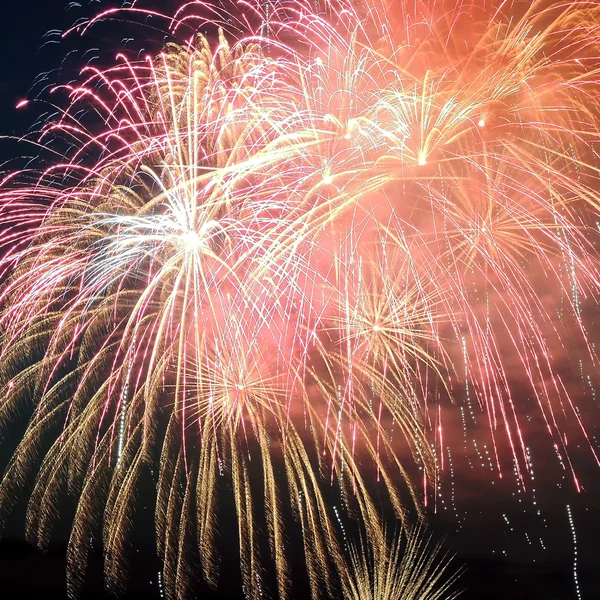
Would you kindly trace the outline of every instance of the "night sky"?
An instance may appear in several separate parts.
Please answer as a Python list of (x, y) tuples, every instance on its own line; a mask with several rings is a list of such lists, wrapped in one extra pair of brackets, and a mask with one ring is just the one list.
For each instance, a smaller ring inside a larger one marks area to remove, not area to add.
[[(492, 466), (485, 436), (476, 436), (478, 423), (471, 423), (468, 436), (464, 437), (460, 405), (448, 409), (445, 427), (451, 453), (445, 450), (445, 465), (437, 497), (429, 496), (428, 512), (436, 537), (446, 536), (447, 549), (457, 554), (456, 565), (465, 565), (467, 570), (461, 581), (466, 589), (464, 599), (503, 599), (536, 598), (568, 600), (577, 598), (573, 568), (576, 555), (581, 596), (584, 600), (600, 599), (598, 544), (600, 537), (600, 472), (588, 445), (575, 427), (564, 433), (570, 436), (570, 457), (582, 491), (578, 493), (569, 469), (564, 469), (543, 426), (528, 408), (529, 400), (523, 396), (521, 403), (535, 479), (527, 477), (523, 488), (510, 465), (510, 457), (505, 457), (502, 480)], [(65, 0), (3, 0), (0, 13), (4, 27), (0, 46), (0, 135), (21, 137), (47, 109), (48, 85), (68, 81), (76, 72), (76, 67), (98, 55), (97, 64), (110, 60), (127, 36), (137, 39), (123, 45), (127, 48), (157, 48), (163, 40), (158, 32), (153, 42), (142, 46), (140, 29), (129, 30), (127, 23), (101, 25), (82, 40), (75, 34), (65, 41), (48, 30), (63, 30), (81, 17), (116, 4), (109, 2), (71, 3), (67, 10)], [(69, 524), (63, 521), (57, 526), (55, 544), (44, 554), (24, 542), (24, 497), (7, 524), (0, 545), (0, 596), (4, 598), (28, 597), (65, 598), (64, 546)], [(140, 490), (141, 502), (131, 546), (131, 578), (122, 598), (159, 599), (158, 561), (152, 545), (152, 501), (144, 502), (144, 495), (153, 496), (150, 482)], [(558, 369), (574, 390), (594, 448), (600, 448), (594, 436), (600, 434), (596, 392), (600, 387), (600, 376), (579, 347), (566, 348)], [(237, 557), (225, 540), (222, 583), (217, 593), (209, 592), (204, 584), (198, 583), (198, 597), (242, 597), (236, 567)], [(103, 590), (101, 554), (95, 553), (81, 600), (108, 597)], [(29, 146), (4, 138), (0, 142), (0, 164), (32, 153)], [(600, 342), (600, 319), (596, 303), (590, 303), (583, 308), (591, 342)], [(25, 424), (16, 422), (14, 438), (4, 440), (0, 446), (0, 465), (6, 464)], [(575, 549), (569, 514), (572, 518), (577, 541)], [(25, 98), (31, 103), (18, 110), (16, 105)], [(231, 532), (233, 549), (237, 543), (236, 532)], [(161, 3), (167, 12), (171, 1)], [(31, 102), (38, 96), (45, 102)], [(299, 597), (305, 592), (299, 584)]]

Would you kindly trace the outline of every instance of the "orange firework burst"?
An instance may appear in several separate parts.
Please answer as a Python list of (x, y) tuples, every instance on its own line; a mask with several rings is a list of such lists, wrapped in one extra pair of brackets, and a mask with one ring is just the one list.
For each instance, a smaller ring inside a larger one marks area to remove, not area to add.
[[(3, 231), (0, 358), (1, 418), (6, 427), (25, 404), (31, 407), (32, 419), (0, 486), (0, 505), (10, 509), (29, 472), (37, 472), (27, 519), (28, 535), (46, 545), (65, 488), (78, 499), (69, 549), (70, 591), (78, 592), (91, 537), (101, 530), (109, 582), (120, 582), (137, 486), (147, 467), (157, 472), (156, 530), (169, 598), (186, 594), (196, 545), (206, 580), (217, 584), (218, 495), (224, 477), (234, 496), (245, 594), (257, 599), (262, 593), (263, 561), (273, 563), (281, 597), (288, 593), (289, 578), (284, 527), (285, 503), (300, 523), (313, 596), (336, 585), (327, 564), (343, 560), (325, 490), (334, 485), (345, 504), (364, 519), (370, 540), (384, 536), (377, 498), (383, 488), (398, 518), (405, 518), (404, 489), (421, 505), (411, 464), (427, 484), (436, 459), (427, 435), (427, 404), (446, 400), (464, 385), (488, 417), (499, 474), (503, 469), (498, 447), (507, 440), (520, 475), (531, 469), (506, 365), (525, 374), (554, 443), (568, 453), (560, 422), (571, 418), (586, 430), (554, 366), (553, 349), (574, 331), (588, 344), (580, 306), (597, 300), (599, 283), (595, 225), (600, 204), (595, 148), (600, 130), (600, 36), (595, 24), (600, 8), (594, 2), (486, 2), (475, 5), (417, 1), (396, 7), (332, 5), (321, 14), (309, 3), (249, 6), (261, 27), (231, 46), (222, 30), (213, 44), (197, 33), (185, 43), (180, 32), (205, 21), (232, 28), (224, 17), (198, 2), (185, 3), (170, 22), (175, 40), (157, 57), (134, 63), (123, 57), (109, 70), (84, 69), (82, 85), (68, 87), (70, 106), (40, 133), (38, 144), (59, 135), (73, 142), (64, 157), (41, 169), (9, 174), (0, 191), (0, 221)], [(552, 288), (563, 302), (560, 323), (541, 295)], [(89, 128), (77, 118), (80, 107), (92, 105), (99, 121)], [(266, 529), (270, 552), (260, 552), (260, 529)], [(250, 474), (252, 459), (262, 474), (255, 482)], [(127, 11), (146, 16), (137, 5)]]

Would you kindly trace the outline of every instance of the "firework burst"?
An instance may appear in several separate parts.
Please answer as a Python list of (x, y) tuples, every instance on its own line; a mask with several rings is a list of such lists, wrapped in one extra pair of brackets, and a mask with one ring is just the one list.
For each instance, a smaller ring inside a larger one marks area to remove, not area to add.
[[(70, 591), (75, 594), (81, 585), (90, 539), (101, 530), (109, 583), (122, 581), (126, 538), (133, 518), (136, 488), (146, 469), (157, 473), (156, 529), (168, 596), (184, 596), (190, 583), (195, 546), (207, 581), (218, 582), (218, 496), (225, 476), (235, 501), (244, 591), (251, 598), (261, 595), (264, 558), (258, 532), (265, 528), (281, 597), (287, 595), (289, 578), (283, 521), (287, 505), (300, 524), (313, 595), (336, 586), (328, 563), (343, 561), (325, 489), (334, 486), (345, 504), (364, 519), (369, 540), (385, 538), (376, 496), (382, 486), (398, 519), (406, 517), (405, 489), (420, 510), (418, 483), (429, 479), (435, 460), (427, 433), (429, 404), (459, 397), (461, 386), (469, 385), (488, 419), (499, 474), (503, 469), (498, 448), (507, 441), (520, 474), (531, 468), (506, 364), (507, 355), (518, 357), (516, 369), (525, 374), (554, 443), (569, 454), (560, 423), (571, 417), (586, 433), (574, 403), (553, 365), (553, 350), (573, 329), (588, 343), (580, 305), (597, 298), (599, 280), (594, 228), (599, 202), (594, 148), (600, 128), (597, 108), (600, 37), (592, 24), (598, 9), (592, 2), (487, 4), (446, 10), (436, 2), (414, 2), (414, 6), (357, 8), (339, 4), (320, 14), (309, 4), (250, 7), (268, 27), (231, 45), (221, 31), (213, 44), (199, 34), (143, 62), (121, 61), (107, 70), (84, 69), (81, 85), (66, 87), (71, 103), (38, 137), (38, 144), (69, 143), (63, 157), (38, 170), (9, 174), (2, 184), (0, 214), (4, 245), (0, 363), (4, 427), (28, 405), (32, 420), (0, 486), (0, 504), (9, 510), (31, 472), (36, 473), (27, 522), (28, 535), (46, 545), (65, 489), (78, 500), (69, 548)], [(198, 22), (206, 6), (188, 2), (170, 22), (175, 37)], [(541, 296), (550, 287), (560, 296), (565, 315), (558, 326)], [(77, 119), (81, 105), (96, 111), (92, 128)], [(250, 475), (253, 459), (262, 473), (259, 486)], [(410, 471), (414, 463), (421, 469), (418, 482)], [(212, 24), (229, 25), (213, 12)]]
[(349, 600), (453, 600), (459, 596), (459, 592), (453, 590), (460, 572), (449, 574), (451, 558), (443, 554), (442, 546), (434, 546), (419, 527), (414, 527), (405, 535), (398, 535), (390, 545), (385, 538), (357, 547), (350, 546), (350, 559), (342, 577), (345, 598)]

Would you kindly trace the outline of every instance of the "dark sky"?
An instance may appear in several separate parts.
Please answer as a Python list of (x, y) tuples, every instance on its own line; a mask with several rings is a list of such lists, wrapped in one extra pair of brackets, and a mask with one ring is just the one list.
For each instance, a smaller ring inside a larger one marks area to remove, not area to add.
[[(49, 53), (40, 49), (42, 38), (53, 20), (64, 21), (62, 9), (56, 9), (63, 2), (52, 2), (7, 0), (2, 6), (2, 16), (4, 23), (4, 30), (0, 40), (0, 50), (4, 58), (0, 63), (0, 126), (3, 135), (20, 134), (27, 128), (30, 117), (22, 111), (15, 111), (16, 104), (25, 97), (35, 78), (40, 72), (40, 63), (43, 69), (49, 64), (46, 60)], [(7, 152), (3, 147), (2, 156), (7, 156)]]
[[(574, 521), (577, 538), (578, 568), (582, 597), (587, 600), (600, 597), (597, 545), (600, 538), (600, 470), (584, 443), (573, 445), (572, 458), (584, 490), (578, 494), (569, 474), (562, 469), (540, 423), (531, 422), (528, 438), (536, 480), (528, 479), (524, 490), (509, 468), (502, 481), (490, 470), (485, 449), (469, 443), (463, 450), (460, 443), (452, 447), (445, 470), (437, 503), (431, 499), (429, 510), (431, 521), (438, 532), (447, 534), (448, 548), (458, 553), (458, 563), (466, 564), (469, 569), (464, 581), (472, 589), (464, 598), (554, 598), (564, 600), (577, 598), (573, 577), (574, 545), (568, 514), (569, 506)], [(127, 24), (100, 28), (82, 41), (76, 36), (61, 42), (56, 34), (45, 35), (51, 29), (63, 30), (80, 16), (92, 14), (115, 3), (82, 1), (83, 6), (65, 10), (66, 0), (3, 0), (0, 12), (4, 27), (0, 43), (0, 135), (21, 136), (46, 109), (42, 102), (16, 110), (16, 104), (23, 99), (49, 98), (45, 86), (50, 83), (64, 82), (73, 76), (76, 65), (96, 54), (106, 61), (119, 49), (121, 39), (128, 35)], [(36, 594), (59, 598), (64, 594), (64, 550), (59, 532), (55, 549), (44, 555), (22, 543), (23, 515), (17, 510), (0, 545), (0, 596), (8, 598)], [(138, 547), (132, 550), (132, 577), (127, 597), (150, 600), (160, 597), (157, 585), (157, 564), (149, 538), (141, 534)], [(594, 394), (582, 388), (582, 414), (592, 436), (598, 434), (597, 406), (592, 402)], [(102, 598), (101, 561), (99, 556), (92, 561), (84, 598)], [(0, 163), (27, 154), (29, 148), (4, 138), (0, 143)], [(218, 597), (228, 597), (236, 588), (238, 579), (233, 575), (224, 580)], [(448, 416), (450, 436), (459, 431), (459, 410)], [(13, 440), (8, 440), (0, 449), (0, 463), (5, 464)], [(593, 338), (596, 306), (587, 308)], [(600, 380), (594, 370), (589, 372), (591, 390)], [(50, 71), (48, 77), (33, 85), (37, 76)], [(84, 55), (87, 49), (100, 47), (102, 51)], [(565, 371), (576, 371), (574, 364), (565, 364)]]

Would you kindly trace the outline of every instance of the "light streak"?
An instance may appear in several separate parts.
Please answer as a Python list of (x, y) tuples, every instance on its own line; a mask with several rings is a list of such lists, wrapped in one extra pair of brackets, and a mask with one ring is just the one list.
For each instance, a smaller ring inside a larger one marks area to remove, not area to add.
[(571, 506), (567, 504), (567, 511), (570, 529), (573, 541), (573, 577), (576, 593), (577, 599), (581, 600), (582, 596), (580, 586), (578, 571), (578, 554), (577, 539), (573, 516), (572, 513)]

